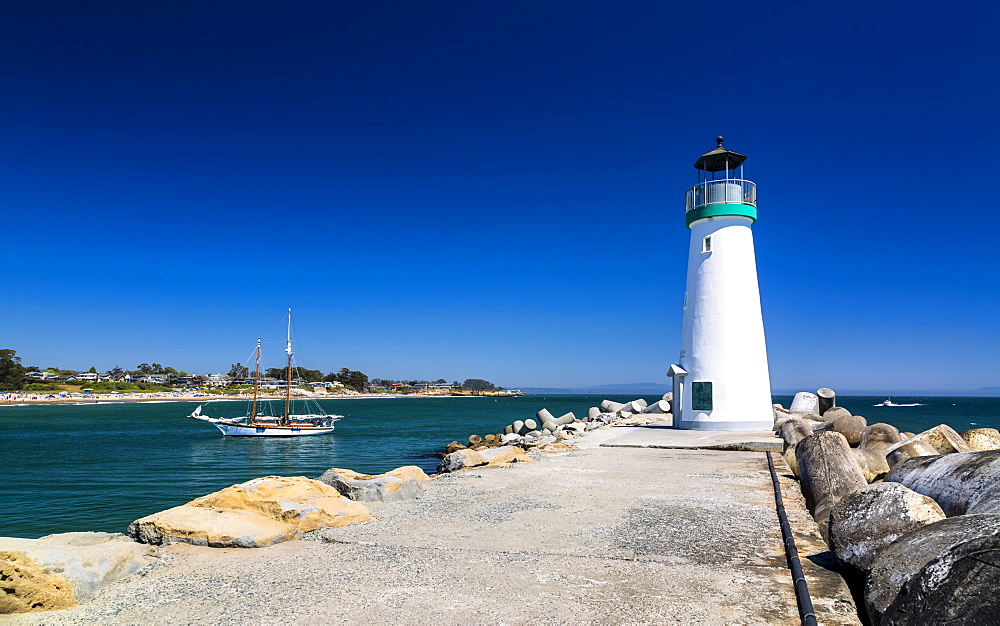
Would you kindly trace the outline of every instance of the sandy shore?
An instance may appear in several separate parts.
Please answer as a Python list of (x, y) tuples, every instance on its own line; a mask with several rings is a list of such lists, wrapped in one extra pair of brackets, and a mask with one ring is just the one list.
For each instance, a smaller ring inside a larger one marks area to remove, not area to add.
[[(249, 401), (249, 395), (221, 395), (192, 392), (186, 393), (162, 392), (158, 393), (86, 394), (61, 397), (47, 398), (48, 393), (12, 394), (0, 394), (0, 406), (51, 405), (68, 405), (112, 403), (159, 402)], [(347, 393), (343, 394), (320, 394), (309, 396), (296, 395), (292, 397), (297, 400), (306, 399), (322, 400), (333, 399), (412, 398), (436, 398), (479, 397), (435, 394), (372, 394)], [(286, 397), (282, 394), (266, 394), (257, 396), (262, 400), (282, 400)]]
[[(307, 541), (291, 541), (260, 549), (216, 549), (177, 544), (164, 549), (160, 561), (145, 571), (109, 585), (90, 603), (63, 611), (11, 616), (0, 620), (15, 624), (204, 624), (317, 623), (496, 624), (654, 623), (673, 624), (800, 624), (775, 512), (773, 491), (764, 453), (607, 446), (625, 434), (634, 442), (640, 427), (605, 427), (574, 439), (575, 451), (535, 455), (536, 461), (501, 469), (473, 469), (428, 481), (424, 498), (405, 502), (367, 503), (376, 521), (312, 533)], [(783, 475), (781, 485), (820, 623), (859, 624), (850, 595), (839, 576), (822, 566), (826, 551), (795, 481)]]

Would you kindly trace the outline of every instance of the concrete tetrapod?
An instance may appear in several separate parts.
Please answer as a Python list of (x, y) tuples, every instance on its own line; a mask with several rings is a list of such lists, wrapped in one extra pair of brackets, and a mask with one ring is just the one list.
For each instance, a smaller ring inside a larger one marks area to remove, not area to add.
[(663, 414), (670, 413), (670, 403), (664, 400), (660, 400), (648, 405), (644, 410), (643, 413), (654, 414)]
[(1000, 513), (1000, 450), (987, 451), (914, 458), (895, 466), (884, 479), (888, 482), (897, 482), (919, 493), (933, 498), (949, 516), (982, 513)]
[(901, 441), (901, 436), (897, 428), (891, 425), (884, 423), (876, 423), (870, 425), (863, 431), (859, 445), (862, 449), (871, 450), (884, 450)]
[(877, 625), (944, 624), (996, 624), (1000, 609), (1000, 595), (996, 591), (1000, 586), (1000, 515), (982, 514), (953, 517), (923, 526), (904, 535), (881, 551), (873, 563), (866, 582), (865, 601), (871, 621)]
[(829, 546), (835, 557), (850, 570), (857, 574), (867, 574), (880, 551), (906, 533), (925, 525), (945, 519), (945, 514), (931, 498), (917, 493), (897, 483), (878, 483), (846, 495), (832, 508), (829, 524)]
[(850, 492), (865, 488), (868, 484), (851, 451), (844, 436), (839, 433), (829, 432), (821, 432), (809, 436), (798, 442), (795, 447), (795, 452), (802, 492), (824, 539), (827, 539), (827, 524), (830, 512), (839, 499)]
[(982, 451), (1000, 449), (1000, 431), (994, 428), (978, 428), (965, 431), (961, 433), (962, 438), (966, 441), (972, 451)]
[(884, 476), (890, 470), (884, 450), (876, 450), (857, 448), (852, 448), (851, 451), (855, 458), (867, 482), (872, 483)]
[(794, 445), (803, 439), (813, 434), (810, 424), (801, 418), (788, 418), (783, 421), (779, 428), (778, 433), (785, 443), (786, 449)]
[(793, 416), (799, 416), (811, 413), (818, 413), (818, 399), (816, 395), (810, 392), (798, 392), (794, 396), (789, 409), (789, 413)]
[(818, 407), (818, 412), (821, 416), (828, 410), (836, 406), (836, 394), (832, 389), (826, 388), (821, 388), (816, 392)]

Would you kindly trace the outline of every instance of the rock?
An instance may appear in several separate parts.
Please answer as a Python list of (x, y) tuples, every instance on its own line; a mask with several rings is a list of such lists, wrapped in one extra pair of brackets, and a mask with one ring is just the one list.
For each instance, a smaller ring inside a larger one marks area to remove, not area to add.
[(802, 439), (795, 446), (801, 488), (809, 508), (825, 540), (830, 511), (839, 499), (850, 492), (864, 488), (868, 484), (858, 465), (844, 436), (834, 432), (821, 432)]
[(373, 475), (361, 474), (348, 469), (331, 468), (318, 478), (318, 480), (333, 487), (341, 494), (355, 501), (401, 501), (415, 499), (424, 495), (424, 489), (420, 483), (429, 479), (420, 467), (413, 466), (404, 466), (383, 474)]
[(840, 417), (853, 415), (850, 411), (842, 407), (833, 407), (821, 413), (821, 421), (831, 422)]
[(468, 446), (471, 447), (475, 446), (480, 445), (483, 441), (481, 437), (477, 435), (470, 435), (468, 438)]
[(1000, 450), (921, 457), (911, 459), (894, 467), (884, 479), (888, 482), (897, 482), (919, 493), (933, 498), (948, 516), (983, 513), (1000, 513)]
[(971, 451), (983, 451), (1000, 449), (1000, 431), (994, 428), (978, 428), (962, 432), (961, 437), (966, 441)]
[(841, 498), (831, 511), (828, 534), (830, 549), (840, 562), (858, 574), (867, 574), (880, 551), (904, 534), (922, 526), (945, 518), (944, 512), (932, 499), (917, 493), (897, 483), (878, 483), (848, 494)]
[(564, 431), (559, 431), (556, 435), (556, 441), (559, 442), (568, 440), (572, 439), (573, 436), (570, 431)]
[(794, 445), (804, 438), (813, 434), (812, 430), (807, 422), (799, 418), (789, 418), (783, 422), (777, 434), (784, 440), (786, 448)]
[(587, 424), (586, 430), (588, 431), (595, 430), (602, 427), (607, 424), (602, 421), (592, 421)]
[(781, 426), (789, 420), (792, 419), (799, 419), (797, 418), (793, 418), (786, 416), (776, 417), (774, 421), (773, 427), (772, 429), (776, 434), (780, 432)]
[(851, 415), (847, 416), (840, 416), (833, 420), (831, 424), (830, 430), (844, 435), (850, 446), (855, 447), (859, 445), (862, 434), (867, 427), (867, 423), (864, 417), (858, 416)]
[(532, 448), (556, 442), (554, 436), (545, 436), (543, 437), (536, 437), (531, 441), (525, 441), (524, 446)]
[(887, 462), (884, 450), (867, 450), (859, 448), (852, 448), (852, 453), (868, 483), (872, 483), (881, 478), (891, 469)]
[(808, 392), (798, 392), (794, 396), (789, 409), (789, 413), (793, 416), (799, 416), (811, 413), (818, 413), (818, 399), (815, 394)]
[(817, 413), (822, 414), (836, 405), (836, 394), (832, 389), (826, 388), (819, 388), (816, 393), (818, 408)]
[(877, 423), (867, 426), (861, 435), (860, 446), (862, 449), (873, 450), (884, 450), (901, 441), (901, 437), (897, 428), (891, 425), (884, 423)]
[(456, 441), (453, 441), (446, 446), (446, 452), (449, 454), (454, 452), (458, 450), (464, 449), (466, 446)]
[(475, 466), (484, 465), (486, 462), (479, 452), (471, 450), (458, 450), (442, 459), (436, 469), (437, 473), (448, 473)]
[[(299, 538), (304, 533), (325, 527), (339, 527), (372, 520), (371, 515), (363, 504), (349, 500), (329, 485), (303, 477), (287, 477), (269, 476), (245, 482), (196, 499), (184, 505), (165, 510), (132, 522), (128, 529), (129, 535), (139, 542), (157, 545), (174, 542), (181, 542), (213, 547), (262, 547), (283, 541)], [(472, 453), (465, 450), (451, 454)]]
[(536, 452), (545, 453), (545, 454), (569, 452), (574, 450), (573, 447), (563, 443), (549, 443), (535, 449)]
[(522, 441), (523, 437), (519, 435), (515, 434), (505, 434), (501, 439), (501, 446), (510, 445), (517, 445)]
[(72, 532), (45, 536), (38, 539), (0, 537), (0, 588), (7, 593), (0, 593), (0, 614), (61, 609), (91, 600), (101, 588), (141, 569), (156, 561), (156, 547), (135, 543), (122, 534), (92, 532)]
[(55, 572), (46, 572), (44, 568), (22, 552), (14, 550), (0, 550), (0, 581), (3, 585), (3, 593), (0, 597), (0, 614), (6, 614), (56, 610), (68, 608), (78, 604), (74, 596), (72, 585), (66, 578)]
[(1000, 613), (1000, 595), (996, 591), (1000, 584), (1000, 515), (984, 514), (948, 518), (913, 530), (886, 547), (877, 556), (868, 575), (864, 600), (873, 624), (995, 624)]
[(533, 462), (534, 460), (526, 454), (525, 450), (519, 447), (513, 446), (505, 446), (485, 451), (482, 455), (484, 459), (489, 467), (506, 467), (515, 462)]

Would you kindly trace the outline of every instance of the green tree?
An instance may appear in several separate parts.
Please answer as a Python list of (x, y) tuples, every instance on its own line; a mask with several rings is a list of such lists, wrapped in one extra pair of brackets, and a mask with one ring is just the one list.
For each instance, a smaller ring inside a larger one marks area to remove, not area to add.
[(280, 380), (285, 380), (287, 373), (287, 369), (283, 367), (281, 368), (267, 368), (264, 372), (264, 376), (274, 378)]
[(137, 366), (137, 372), (148, 375), (154, 373), (154, 368), (150, 364), (146, 363), (142, 363)]
[(12, 349), (0, 349), (0, 390), (7, 391), (13, 391), (22, 389), (26, 382), (25, 369), (20, 363), (21, 359), (16, 356), (16, 351)]
[(96, 367), (92, 366), (87, 370), (87, 373), (98, 373)]
[(249, 369), (245, 366), (238, 362), (238, 363), (232, 365), (230, 370), (227, 375), (233, 378), (245, 378), (249, 377)]
[(300, 378), (306, 382), (317, 382), (322, 381), (324, 377), (322, 372), (319, 370), (313, 370), (301, 368), (295, 368), (293, 371), (294, 376)]
[(339, 372), (327, 375), (324, 380), (330, 382), (339, 382), (359, 392), (365, 392), (368, 390), (369, 382), (368, 376), (359, 371), (353, 371), (343, 367)]
[(495, 390), (496, 388), (493, 384), (488, 381), (481, 379), (466, 379), (461, 386), (463, 389), (476, 390)]

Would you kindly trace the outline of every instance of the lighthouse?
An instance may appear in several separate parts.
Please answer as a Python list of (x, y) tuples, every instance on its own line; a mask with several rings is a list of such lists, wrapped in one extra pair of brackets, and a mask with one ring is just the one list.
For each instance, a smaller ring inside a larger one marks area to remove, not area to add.
[(743, 177), (743, 164), (747, 156), (725, 149), (720, 135), (717, 148), (701, 156), (694, 165), (698, 173), (697, 184), (687, 190), (685, 217), (690, 236), (679, 363), (670, 366), (668, 374), (673, 380), (674, 427), (686, 429), (732, 431), (770, 430), (774, 422), (754, 248), (751, 227), (757, 219), (756, 185)]

